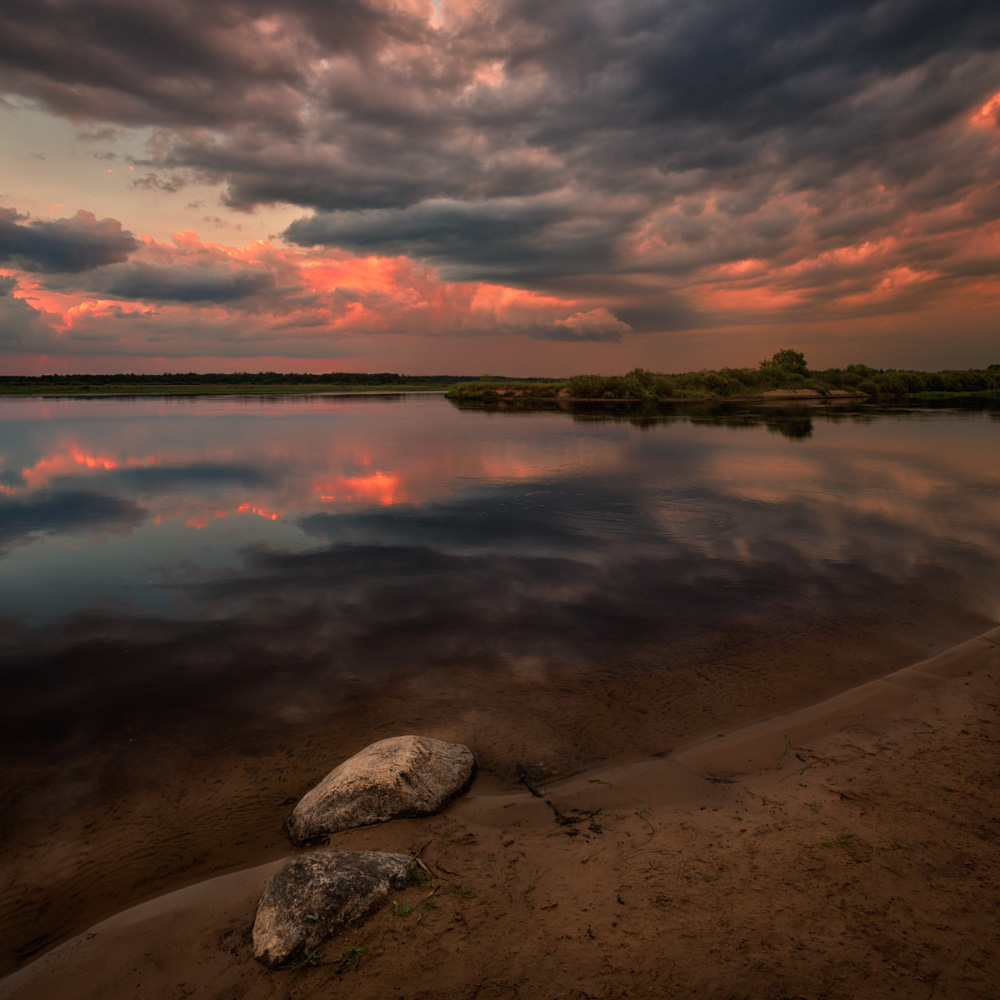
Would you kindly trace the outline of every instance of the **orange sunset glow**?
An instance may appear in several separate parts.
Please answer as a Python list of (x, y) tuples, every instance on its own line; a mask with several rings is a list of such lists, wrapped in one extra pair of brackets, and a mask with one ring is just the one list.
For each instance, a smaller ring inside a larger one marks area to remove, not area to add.
[(150, 467), (160, 463), (161, 459), (156, 456), (130, 456), (123, 458), (91, 453), (74, 444), (67, 444), (64, 451), (39, 459), (31, 465), (19, 470), (19, 476), (24, 484), (19, 486), (0, 484), (0, 492), (12, 494), (40, 488), (60, 476), (80, 474), (86, 470), (105, 471), (123, 467)]

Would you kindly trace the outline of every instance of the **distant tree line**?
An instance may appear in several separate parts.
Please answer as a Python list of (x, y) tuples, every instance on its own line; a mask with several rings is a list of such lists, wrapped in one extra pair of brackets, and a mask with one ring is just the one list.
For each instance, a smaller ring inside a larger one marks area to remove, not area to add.
[(621, 376), (577, 375), (565, 381), (542, 378), (511, 379), (505, 376), (408, 375), (386, 372), (279, 373), (272, 372), (132, 374), (0, 375), (0, 391), (62, 388), (79, 390), (125, 387), (240, 387), (320, 386), (337, 387), (451, 387), (449, 394), (454, 399), (498, 399), (504, 396), (545, 397), (564, 395), (578, 399), (628, 399), (643, 400), (755, 396), (771, 390), (811, 390), (823, 395), (838, 389), (869, 397), (897, 397), (926, 393), (1000, 393), (1000, 363), (984, 369), (946, 370), (933, 373), (901, 369), (876, 369), (863, 364), (850, 364), (846, 368), (808, 369), (804, 353), (784, 348), (754, 368), (726, 368), (678, 373), (657, 373), (639, 367)]
[(42, 386), (64, 386), (69, 387), (135, 385), (233, 386), (246, 385), (331, 385), (344, 386), (449, 385), (468, 380), (476, 376), (430, 375), (407, 375), (385, 372), (371, 373), (337, 372), (315, 374), (269, 372), (132, 374), (55, 374), (35, 376), (17, 375), (0, 375), (0, 386), (21, 387)]

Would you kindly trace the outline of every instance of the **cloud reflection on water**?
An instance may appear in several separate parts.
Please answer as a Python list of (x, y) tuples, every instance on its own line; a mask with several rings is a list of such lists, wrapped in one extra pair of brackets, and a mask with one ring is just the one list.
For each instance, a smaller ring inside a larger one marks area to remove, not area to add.
[(997, 423), (978, 415), (920, 413), (876, 420), (814, 414), (812, 436), (771, 434), (780, 418), (662, 421), (642, 430), (623, 422), (573, 422), (561, 413), (514, 415), (459, 412), (435, 397), (383, 404), (376, 400), (290, 401), (286, 406), (234, 400), (165, 405), (154, 399), (122, 408), (109, 401), (46, 401), (47, 419), (37, 420), (39, 403), (3, 404), (12, 447), (2, 455), (7, 492), (0, 496), (0, 581), (9, 622), (7, 662), (37, 662), (40, 651), (72, 673), (64, 653), (85, 643), (143, 649), (143, 667), (118, 673), (115, 684), (227, 700), (236, 681), (247, 712), (279, 702), (292, 677), (334, 690), (341, 675), (370, 675), (404, 661), (416, 674), (429, 663), (508, 665), (529, 658), (583, 665), (657, 643), (667, 647), (783, 613), (829, 620), (907, 604), (914, 621), (953, 607), (991, 620), (997, 618), (1000, 469), (982, 457), (996, 452)]

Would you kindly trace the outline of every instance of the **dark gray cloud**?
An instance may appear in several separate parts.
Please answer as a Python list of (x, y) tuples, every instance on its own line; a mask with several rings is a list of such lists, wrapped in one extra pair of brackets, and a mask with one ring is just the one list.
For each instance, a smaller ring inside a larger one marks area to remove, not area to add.
[[(413, 102), (411, 116), (386, 127), (352, 91), (329, 111), (344, 135), (332, 182), (318, 198), (283, 197), (317, 210), (286, 230), (293, 243), (345, 246), (361, 252), (405, 252), (438, 262), (452, 277), (480, 277), (559, 287), (560, 279), (576, 274), (642, 270), (679, 275), (745, 258), (799, 257), (806, 242), (816, 252), (884, 233), (909, 215), (969, 197), (990, 173), (983, 136), (966, 134), (965, 117), (1000, 85), (996, 52), (1000, 30), (990, 4), (969, 1), (946, 9), (924, 2), (826, 4), (773, 2), (581, 4), (522, 2), (481, 8), (459, 47), (467, 75), (452, 78), (461, 103)], [(266, 200), (268, 169), (258, 160), (251, 189), (232, 175), (230, 197)], [(368, 150), (382, 153), (366, 183), (351, 185)], [(500, 83), (476, 88), (469, 79), (491, 65)], [(470, 170), (466, 137), (475, 134), (476, 164)]]
[(16, 278), (0, 275), (0, 344), (9, 349), (17, 349), (40, 335), (44, 336), (48, 331), (48, 327), (42, 318), (40, 312), (29, 303), (14, 294), (18, 288), (18, 282)]
[(631, 327), (604, 309), (577, 314), (549, 325), (542, 325), (524, 332), (533, 339), (569, 342), (620, 342), (624, 334), (632, 332)]
[(254, 269), (235, 270), (184, 264), (162, 266), (134, 263), (112, 270), (101, 283), (101, 289), (109, 294), (132, 299), (193, 303), (202, 302), (228, 302), (259, 294), (273, 287), (276, 281), (273, 273)]
[[(70, 273), (67, 267), (58, 268), (51, 261), (43, 283), (47, 288), (77, 290), (82, 288), (102, 296), (149, 302), (196, 304), (205, 303), (242, 303), (251, 298), (273, 293), (278, 297), (296, 293), (298, 288), (287, 284), (288, 274), (279, 272), (273, 262), (254, 263), (232, 257), (219, 247), (186, 238), (175, 239), (172, 245), (147, 242), (141, 245), (127, 233), (126, 246), (134, 247), (136, 252), (128, 259), (90, 258), (92, 270), (84, 275)], [(103, 232), (114, 234), (121, 226), (114, 220), (103, 220), (98, 225)]]
[(380, 209), (357, 212), (320, 213), (292, 224), (285, 235), (299, 245), (335, 245), (361, 253), (408, 254), (443, 264), (442, 276), (449, 278), (488, 278), (530, 282), (540, 267), (548, 274), (570, 274), (591, 268), (614, 269), (614, 242), (623, 222), (622, 214), (595, 204), (591, 212), (559, 199), (515, 199), (480, 202), (426, 201), (401, 211)]
[[(504, 0), (444, 8), (440, 23), (430, 22), (428, 5), (362, 0), (325, 4), (315, 0), (154, 0), (140, 7), (122, 0), (16, 1), (0, 13), (0, 83), (63, 114), (100, 123), (162, 126), (138, 183), (171, 192), (193, 177), (220, 185), (227, 205), (248, 210), (265, 203), (291, 203), (310, 212), (285, 232), (291, 242), (426, 259), (451, 278), (497, 280), (550, 289), (597, 274), (690, 281), (703, 270), (754, 258), (777, 267), (905, 229), (908, 241), (942, 220), (910, 220), (968, 201), (996, 181), (994, 130), (969, 128), (969, 117), (1000, 88), (1000, 23), (993, 0), (853, 0), (833, 5), (815, 0), (620, 0)], [(982, 264), (965, 252), (967, 221), (958, 213), (932, 236), (968, 269)], [(884, 266), (922, 269), (925, 260), (902, 246)], [(606, 305), (652, 318), (657, 306), (625, 297)], [(980, 223), (998, 218), (996, 200), (979, 200)], [(671, 303), (660, 310), (680, 323), (683, 309)]]
[[(725, 123), (730, 136), (747, 135), (777, 128), (809, 126), (811, 116), (832, 117), (844, 110), (842, 102), (867, 90), (876, 79), (889, 80), (917, 67), (927, 68), (938, 55), (988, 51), (1000, 42), (1000, 29), (991, 3), (969, 0), (945, 7), (927, 0), (899, 0), (887, 3), (853, 0), (833, 5), (815, 0), (773, 0), (752, 5), (736, 0), (708, 5), (688, 0), (677, 5), (648, 4), (631, 22), (636, 48), (632, 59), (635, 103), (650, 120)], [(918, 109), (931, 125), (934, 115), (925, 107)]]
[(127, 260), (140, 242), (115, 219), (97, 220), (93, 214), (80, 210), (74, 217), (53, 220), (27, 219), (12, 209), (0, 208), (0, 263), (12, 263), (26, 271), (54, 273), (76, 273)]
[(276, 128), (292, 127), (301, 105), (309, 60), (323, 54), (347, 51), (363, 53), (377, 49), (386, 39), (417, 32), (418, 24), (401, 13), (392, 17), (364, 0), (340, 0), (334, 5), (308, 0), (279, 3), (267, 0), (153, 0), (139, 5), (126, 0), (15, 0), (0, 10), (0, 77), (8, 88), (40, 100), (54, 110), (77, 118), (131, 124), (227, 124), (245, 115)]

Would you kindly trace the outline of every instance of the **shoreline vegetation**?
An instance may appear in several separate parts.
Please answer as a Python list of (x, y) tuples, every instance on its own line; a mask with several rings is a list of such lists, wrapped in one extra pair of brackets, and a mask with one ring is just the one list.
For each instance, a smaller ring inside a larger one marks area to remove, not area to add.
[(523, 399), (581, 401), (674, 402), (716, 400), (746, 401), (831, 399), (932, 398), (975, 395), (1000, 395), (1000, 363), (981, 369), (928, 372), (892, 369), (880, 370), (861, 364), (852, 364), (843, 369), (810, 370), (802, 353), (785, 348), (753, 368), (727, 368), (670, 374), (635, 368), (624, 376), (577, 375), (565, 380), (506, 381), (487, 377), (453, 386), (446, 394), (451, 400), (493, 402), (505, 399)]
[(565, 378), (447, 375), (414, 376), (395, 373), (279, 373), (275, 372), (130, 374), (0, 375), (0, 395), (69, 395), (152, 394), (156, 395), (387, 392), (443, 392), (454, 402), (488, 402), (517, 399), (538, 401), (676, 402), (722, 400), (740, 401), (852, 399), (933, 399), (954, 396), (1000, 396), (1000, 363), (985, 368), (931, 372), (903, 369), (876, 369), (863, 364), (820, 370), (809, 369), (803, 353), (784, 348), (754, 368), (726, 368), (662, 374), (637, 367), (624, 375), (583, 374)]

